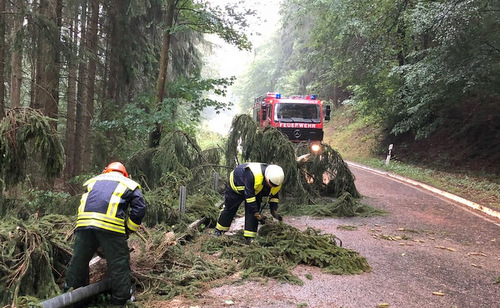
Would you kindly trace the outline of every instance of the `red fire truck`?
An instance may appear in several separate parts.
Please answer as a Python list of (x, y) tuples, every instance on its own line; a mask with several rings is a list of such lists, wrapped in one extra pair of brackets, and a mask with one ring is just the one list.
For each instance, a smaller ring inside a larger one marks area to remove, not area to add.
[(278, 93), (268, 93), (255, 99), (253, 114), (254, 119), (261, 127), (270, 126), (275, 127), (287, 136), (293, 142), (300, 142), (305, 141), (319, 145), (323, 140), (323, 126), (324, 120), (330, 120), (330, 106), (326, 105), (323, 111), (323, 105), (321, 100), (316, 99), (316, 95), (296, 95), (285, 97)]

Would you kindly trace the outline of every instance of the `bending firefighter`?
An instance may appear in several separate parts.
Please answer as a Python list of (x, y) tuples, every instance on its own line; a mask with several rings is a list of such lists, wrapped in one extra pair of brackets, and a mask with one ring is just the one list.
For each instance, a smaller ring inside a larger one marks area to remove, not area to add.
[(138, 229), (146, 212), (146, 206), (139, 184), (128, 178), (128, 174), (122, 163), (114, 162), (107, 166), (103, 173), (85, 182), (87, 190), (82, 196), (78, 212), (75, 234), (74, 253), (69, 265), (66, 275), (66, 288), (77, 288), (89, 284), (89, 262), (98, 248), (101, 247), (107, 263), (107, 269), (111, 282), (111, 305), (124, 305), (131, 296), (130, 263), (130, 253), (127, 241), (129, 234)]
[(269, 198), (270, 211), (273, 217), (281, 221), (282, 217), (277, 213), (278, 203), (278, 193), (284, 180), (284, 173), (282, 168), (278, 165), (259, 163), (248, 163), (237, 166), (230, 174), (229, 183), (225, 191), (225, 206), (219, 217), (214, 233), (216, 237), (229, 230), (232, 221), (241, 203), (245, 201), (245, 219), (244, 236), (249, 244), (256, 236), (259, 222), (264, 224), (266, 217), (261, 214), (260, 205), (264, 196)]

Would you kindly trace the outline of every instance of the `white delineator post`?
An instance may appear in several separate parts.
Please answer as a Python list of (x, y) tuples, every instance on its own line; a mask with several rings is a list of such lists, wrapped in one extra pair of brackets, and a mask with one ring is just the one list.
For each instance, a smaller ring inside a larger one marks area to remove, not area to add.
[(388, 165), (390, 161), (391, 157), (391, 153), (393, 148), (393, 144), (391, 144), (389, 145), (388, 154), (386, 158), (385, 164)]

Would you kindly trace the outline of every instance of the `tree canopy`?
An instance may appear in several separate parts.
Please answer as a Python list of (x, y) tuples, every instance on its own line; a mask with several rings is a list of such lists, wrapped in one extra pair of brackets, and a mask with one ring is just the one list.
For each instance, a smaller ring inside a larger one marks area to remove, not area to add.
[[(155, 142), (160, 143), (161, 131), (183, 130), (192, 133), (200, 121), (201, 111), (206, 107), (213, 107), (216, 111), (228, 108), (230, 104), (217, 99), (226, 95), (227, 88), (234, 82), (234, 76), (219, 76), (204, 78), (201, 73), (204, 63), (203, 57), (210, 53), (211, 45), (205, 38), (205, 34), (213, 34), (242, 50), (251, 49), (248, 18), (256, 13), (244, 1), (220, 5), (199, 1), (158, 0), (142, 1), (131, 0), (119, 1), (83, 0), (76, 1), (58, 0), (13, 0), (2, 2), (0, 9), (0, 119), (16, 108), (29, 108), (33, 115), (50, 118), (50, 123), (63, 147), (62, 157), (54, 156), (57, 162), (62, 158), (63, 166), (54, 165), (53, 170), (64, 171), (63, 179), (68, 180), (77, 175), (100, 170), (113, 159), (126, 161), (135, 153), (152, 145), (147, 136), (158, 131)], [(7, 131), (0, 140), (3, 153), (16, 153), (6, 141)], [(21, 161), (18, 156), (15, 161), (28, 165), (39, 163), (32, 160)], [(15, 125), (30, 126), (31, 122), (21, 122)], [(45, 180), (34, 180), (35, 185)]]

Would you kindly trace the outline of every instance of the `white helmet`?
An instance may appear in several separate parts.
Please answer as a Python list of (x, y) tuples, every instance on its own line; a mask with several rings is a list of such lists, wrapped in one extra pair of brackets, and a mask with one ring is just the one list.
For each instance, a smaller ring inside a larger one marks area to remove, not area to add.
[(269, 182), (272, 186), (279, 186), (283, 183), (284, 179), (284, 174), (283, 170), (280, 166), (272, 164), (266, 167), (264, 176)]

